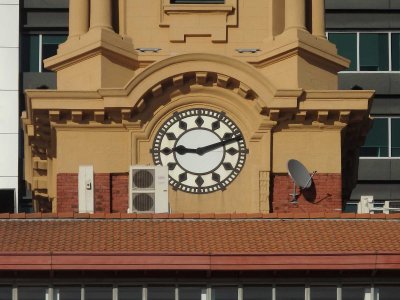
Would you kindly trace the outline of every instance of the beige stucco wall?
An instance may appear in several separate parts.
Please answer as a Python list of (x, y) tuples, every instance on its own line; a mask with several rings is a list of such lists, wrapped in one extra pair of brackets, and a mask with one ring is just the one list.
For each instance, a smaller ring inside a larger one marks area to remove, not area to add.
[(128, 172), (130, 163), (130, 137), (127, 130), (116, 128), (117, 129), (99, 128), (89, 129), (71, 128), (66, 130), (61, 128), (57, 130), (57, 156), (58, 160), (57, 169), (57, 173), (77, 173), (80, 165), (93, 165), (96, 173)]
[[(306, 20), (304, 3), (323, 4), (322, 0), (309, 1), (277, 0), (226, 0), (224, 5), (171, 5), (168, 0), (118, 0), (118, 13), (100, 6), (88, 11), (79, 8), (82, 2), (71, 1), (70, 22), (78, 22), (81, 26), (74, 26), (67, 42), (60, 46), (57, 55), (45, 61), (47, 67), (57, 72), (58, 91), (27, 91), (27, 110), (23, 117), (25, 135), (26, 179), (36, 193), (57, 203), (56, 177), (61, 173), (77, 173), (79, 165), (92, 164), (96, 173), (116, 173), (127, 172), (131, 164), (154, 164), (149, 149), (160, 126), (173, 112), (191, 108), (207, 108), (225, 112), (241, 129), (249, 151), (242, 171), (226, 190), (203, 195), (197, 195), (169, 189), (169, 198), (172, 212), (270, 212), (270, 179), (273, 173), (287, 173), (286, 162), (292, 158), (300, 160), (310, 169), (322, 173), (341, 174), (343, 141), (353, 137), (355, 141), (363, 140), (359, 133), (368, 125), (368, 112), (372, 91), (337, 91), (337, 72), (348, 66), (348, 61), (337, 55), (336, 48), (320, 34), (323, 25), (320, 18)], [(308, 31), (306, 23), (320, 29), (318, 35)], [(140, 48), (158, 48), (153, 52), (137, 50)], [(239, 54), (238, 48), (255, 50)], [(345, 126), (351, 126), (352, 130), (344, 131)], [(359, 146), (359, 141), (349, 148)]]
[(310, 172), (315, 170), (321, 173), (341, 173), (341, 129), (333, 130), (310, 129), (294, 130), (275, 132), (273, 136), (273, 173), (287, 173), (287, 161), (290, 159), (296, 159), (300, 161), (307, 167)]

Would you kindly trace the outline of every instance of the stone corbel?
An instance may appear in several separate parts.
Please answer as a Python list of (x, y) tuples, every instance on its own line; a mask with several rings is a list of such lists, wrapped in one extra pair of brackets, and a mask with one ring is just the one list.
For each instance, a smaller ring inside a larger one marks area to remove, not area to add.
[(127, 122), (130, 121), (132, 114), (132, 110), (128, 108), (125, 108), (121, 109), (121, 114), (122, 120), (123, 122)]
[(50, 123), (58, 123), (60, 120), (60, 111), (58, 110), (50, 110), (49, 113), (49, 117)]
[(82, 120), (83, 116), (83, 112), (80, 110), (75, 110), (71, 111), (71, 117), (72, 121), (76, 123), (80, 123)]
[(103, 123), (105, 119), (105, 112), (103, 111), (95, 111), (94, 114), (94, 121), (99, 123)]
[(196, 72), (196, 83), (200, 85), (205, 85), (207, 81), (207, 79), (208, 73), (206, 72)]
[(350, 118), (350, 113), (352, 112), (348, 111), (341, 111), (339, 116), (339, 120), (342, 124), (343, 123), (347, 124), (349, 122)]
[(326, 123), (328, 119), (329, 113), (328, 111), (319, 111), (318, 114), (317, 119), (319, 123)]
[(222, 74), (218, 74), (217, 77), (217, 84), (219, 87), (226, 88), (228, 85), (230, 78), (231, 77)]
[(240, 83), (238, 90), (238, 94), (242, 97), (247, 99), (250, 95), (251, 95), (252, 91), (247, 85), (241, 82)]
[(137, 108), (135, 109), (139, 112), (145, 111), (144, 110), (146, 107), (146, 103), (144, 99), (143, 98), (139, 100), (135, 108)]
[(179, 86), (183, 85), (184, 81), (184, 77), (182, 73), (181, 75), (180, 75), (173, 77), (172, 82), (173, 80), (173, 85), (177, 87), (178, 86)]

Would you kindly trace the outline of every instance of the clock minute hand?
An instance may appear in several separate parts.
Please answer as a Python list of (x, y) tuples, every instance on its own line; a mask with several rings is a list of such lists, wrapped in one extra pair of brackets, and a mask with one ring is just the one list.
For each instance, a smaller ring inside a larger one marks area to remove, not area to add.
[(200, 155), (204, 155), (206, 153), (219, 148), (228, 144), (232, 143), (236, 141), (242, 140), (244, 138), (241, 136), (237, 136), (232, 138), (224, 140), (221, 141), (213, 144), (202, 147), (200, 147), (196, 149), (196, 153)]

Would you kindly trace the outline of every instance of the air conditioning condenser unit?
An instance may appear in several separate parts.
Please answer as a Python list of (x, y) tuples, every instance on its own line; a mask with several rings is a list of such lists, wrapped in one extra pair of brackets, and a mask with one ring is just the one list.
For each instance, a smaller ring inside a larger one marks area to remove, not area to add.
[(134, 165), (130, 167), (129, 178), (129, 207), (128, 212), (149, 213), (164, 213), (169, 212), (168, 193), (168, 167), (160, 166), (152, 166)]

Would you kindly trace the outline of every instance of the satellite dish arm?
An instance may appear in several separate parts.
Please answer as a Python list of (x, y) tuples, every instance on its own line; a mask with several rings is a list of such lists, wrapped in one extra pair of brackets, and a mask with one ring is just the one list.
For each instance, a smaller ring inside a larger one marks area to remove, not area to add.
[[(308, 187), (313, 177), (317, 172), (318, 171), (313, 171), (312, 174), (311, 174), (309, 179), (305, 186)], [(302, 189), (304, 189), (303, 187)]]

